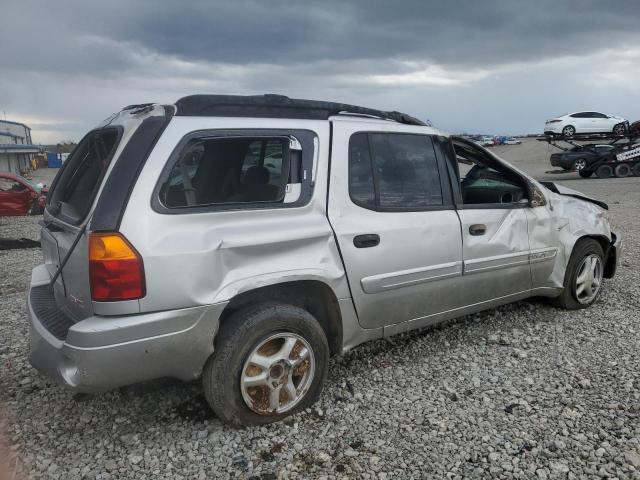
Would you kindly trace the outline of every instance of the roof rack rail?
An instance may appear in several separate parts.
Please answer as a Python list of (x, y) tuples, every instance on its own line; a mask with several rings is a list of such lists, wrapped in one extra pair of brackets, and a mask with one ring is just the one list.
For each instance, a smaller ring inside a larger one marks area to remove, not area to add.
[(334, 115), (345, 114), (364, 115), (411, 125), (428, 126), (428, 124), (412, 116), (396, 111), (384, 111), (347, 104), (312, 100), (294, 99), (282, 95), (267, 94), (263, 95), (246, 96), (234, 95), (192, 95), (181, 98), (176, 102), (176, 116), (210, 116), (243, 117), (286, 118), (325, 120)]

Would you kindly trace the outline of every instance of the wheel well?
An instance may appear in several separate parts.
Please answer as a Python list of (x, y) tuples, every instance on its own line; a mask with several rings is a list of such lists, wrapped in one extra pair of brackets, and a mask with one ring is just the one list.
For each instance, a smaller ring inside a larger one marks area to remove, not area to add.
[(221, 325), (231, 314), (240, 309), (248, 306), (271, 301), (278, 301), (299, 307), (307, 311), (317, 319), (324, 331), (332, 354), (338, 354), (342, 348), (342, 323), (341, 314), (337, 298), (330, 287), (323, 282), (311, 280), (302, 281), (286, 282), (250, 290), (239, 294), (232, 299), (222, 313), (220, 320)]
[(595, 240), (601, 246), (604, 256), (604, 262), (605, 266), (604, 271), (604, 278), (611, 278), (611, 268), (615, 268), (615, 259), (610, 254), (610, 250), (611, 244), (609, 240), (605, 236), (597, 235), (588, 235), (581, 237), (577, 240), (575, 245), (582, 240), (587, 239)]

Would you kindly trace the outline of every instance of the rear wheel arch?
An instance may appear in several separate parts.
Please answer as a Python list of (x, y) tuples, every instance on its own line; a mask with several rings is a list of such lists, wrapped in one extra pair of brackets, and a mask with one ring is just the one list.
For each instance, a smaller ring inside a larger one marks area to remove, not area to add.
[(266, 304), (274, 301), (299, 307), (308, 312), (317, 320), (324, 332), (332, 355), (342, 351), (343, 333), (342, 318), (337, 297), (329, 285), (317, 280), (298, 280), (296, 281), (279, 283), (257, 288), (243, 292), (233, 297), (225, 308), (220, 318), (220, 325), (224, 324), (235, 312), (253, 305)]

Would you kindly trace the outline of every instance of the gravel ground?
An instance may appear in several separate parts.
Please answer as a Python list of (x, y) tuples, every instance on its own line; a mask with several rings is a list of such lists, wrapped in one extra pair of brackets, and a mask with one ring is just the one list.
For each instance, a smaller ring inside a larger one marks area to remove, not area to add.
[[(26, 360), (28, 330), (24, 309), (24, 292), (30, 269), (42, 259), (38, 250), (0, 252), (0, 404), (4, 404), (6, 419), (0, 423), (9, 436), (11, 458), (20, 454), (22, 475), (43, 478), (351, 478), (640, 478), (640, 370), (638, 313), (640, 309), (640, 218), (636, 212), (640, 201), (640, 179), (578, 180), (576, 175), (549, 175), (547, 146), (530, 140), (521, 146), (499, 148), (498, 153), (539, 178), (560, 180), (568, 186), (602, 198), (611, 205), (611, 219), (625, 237), (625, 253), (616, 278), (606, 282), (604, 292), (593, 307), (576, 313), (555, 309), (539, 301), (526, 301), (474, 315), (428, 329), (366, 344), (331, 362), (327, 385), (317, 406), (277, 425), (239, 430), (222, 425), (206, 408), (199, 384), (158, 381), (96, 396), (76, 396), (37, 374)], [(38, 237), (33, 218), (0, 219), (0, 236)]]

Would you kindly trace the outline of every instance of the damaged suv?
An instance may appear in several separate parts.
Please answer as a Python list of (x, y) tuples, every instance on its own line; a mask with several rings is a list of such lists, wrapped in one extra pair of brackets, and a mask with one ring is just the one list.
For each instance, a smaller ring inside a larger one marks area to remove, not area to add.
[(51, 187), (42, 224), (44, 263), (33, 270), (28, 300), (31, 364), (76, 391), (96, 392), (159, 377), (173, 377), (187, 381), (201, 378), (208, 403), (221, 419), (237, 425), (262, 424), (280, 419), (316, 401), (326, 377), (329, 358), (368, 340), (384, 337), (533, 296), (549, 297), (559, 306), (575, 310), (593, 304), (602, 288), (602, 279), (614, 276), (622, 239), (610, 230), (605, 204), (554, 184), (542, 185), (471, 141), (449, 135), (407, 115), (335, 103), (299, 100), (271, 95), (249, 97), (196, 95), (182, 98), (173, 105), (144, 104), (127, 107), (87, 134), (72, 154)]

